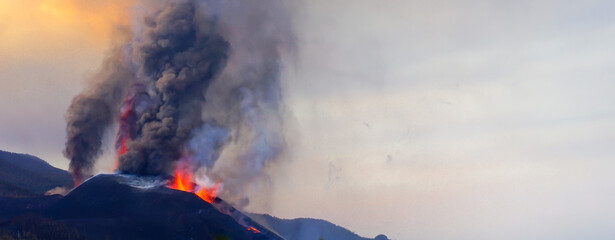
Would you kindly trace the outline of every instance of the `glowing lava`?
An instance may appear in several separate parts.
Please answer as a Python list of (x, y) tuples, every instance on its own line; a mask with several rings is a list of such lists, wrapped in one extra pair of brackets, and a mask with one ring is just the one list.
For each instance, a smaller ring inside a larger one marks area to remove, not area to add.
[(119, 156), (124, 155), (127, 151), (128, 150), (126, 144), (127, 140), (125, 139), (123, 139), (120, 147), (118, 150), (118, 152)]
[(257, 229), (253, 227), (249, 227), (248, 229), (247, 227), (247, 230), (255, 233), (259, 233), (261, 232)]
[(127, 147), (127, 141), (132, 140), (133, 130), (137, 120), (137, 115), (136, 111), (135, 106), (139, 100), (138, 95), (142, 86), (138, 84), (136, 84), (131, 87), (131, 93), (125, 98), (123, 103), (120, 109), (119, 124), (118, 133), (117, 131), (115, 146), (117, 154), (117, 158), (115, 167), (114, 171), (118, 170), (119, 164), (119, 158), (123, 155), (129, 150)]
[(170, 182), (169, 187), (173, 189), (189, 192), (193, 192), (194, 193), (206, 202), (211, 203), (215, 200), (220, 184), (218, 183), (214, 186), (209, 188), (205, 187), (201, 188), (199, 191), (195, 191), (194, 187), (193, 178), (191, 173), (187, 171), (183, 171), (179, 168), (177, 168), (174, 175), (174, 181)]
[(169, 187), (175, 189), (183, 191), (191, 192), (193, 191), (192, 176), (190, 173), (184, 173), (183, 171), (177, 170), (176, 169), (174, 181), (171, 183)]
[(119, 157), (123, 155), (127, 152), (128, 149), (126, 145), (127, 143), (127, 138), (126, 140), (125, 138), (121, 140), (121, 144), (120, 145), (117, 149), (117, 158), (115, 162), (115, 165), (113, 171), (117, 171), (117, 170), (119, 167)]
[(196, 195), (208, 202), (212, 204), (215, 199), (218, 191), (219, 185), (219, 183), (218, 183), (213, 187), (209, 188), (203, 187), (200, 191), (196, 192)]

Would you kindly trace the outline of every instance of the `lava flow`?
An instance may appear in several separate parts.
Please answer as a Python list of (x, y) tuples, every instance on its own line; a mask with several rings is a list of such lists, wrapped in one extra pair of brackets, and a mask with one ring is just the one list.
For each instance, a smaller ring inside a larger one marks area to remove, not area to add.
[(182, 171), (179, 167), (175, 172), (175, 176), (173, 181), (169, 185), (170, 188), (174, 189), (188, 192), (192, 192), (208, 203), (213, 203), (214, 199), (216, 198), (220, 183), (218, 183), (214, 186), (210, 188), (204, 187), (200, 191), (195, 191), (191, 173), (186, 171)]
[(127, 152), (128, 149), (126, 145), (127, 143), (127, 139), (123, 138), (125, 139), (122, 139), (120, 145), (117, 150), (117, 158), (115, 162), (115, 165), (113, 171), (117, 171), (119, 167), (119, 157), (123, 155)]
[(219, 186), (219, 184), (216, 184), (214, 187), (210, 188), (203, 187), (200, 191), (196, 192), (196, 195), (208, 202), (211, 203), (215, 200)]
[(117, 171), (119, 167), (119, 158), (123, 155), (128, 151), (127, 144), (128, 140), (131, 139), (132, 126), (136, 123), (135, 103), (136, 105), (137, 92), (140, 85), (133, 85), (133, 92), (124, 101), (120, 109), (119, 126), (116, 138), (116, 142), (115, 145), (117, 153), (117, 157), (114, 169), (114, 171)]
[(257, 229), (253, 227), (250, 227), (246, 229), (248, 230), (255, 233), (259, 233), (261, 232)]

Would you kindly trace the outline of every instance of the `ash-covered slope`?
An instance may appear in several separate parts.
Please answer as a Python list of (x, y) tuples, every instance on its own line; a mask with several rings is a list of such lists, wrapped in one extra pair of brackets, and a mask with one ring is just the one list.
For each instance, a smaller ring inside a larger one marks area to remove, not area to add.
[(69, 173), (60, 169), (53, 167), (46, 162), (36, 157), (30, 155), (7, 152), (0, 150), (0, 196), (17, 197), (27, 197), (44, 194), (45, 192), (56, 187), (64, 187), (71, 188), (73, 185), (72, 178)]
[(98, 175), (86, 181), (62, 199), (48, 208), (44, 214), (53, 219), (59, 220), (78, 230), (89, 239), (162, 239), (166, 240), (175, 239), (256, 239), (260, 240), (271, 239), (280, 240), (283, 239), (267, 231), (256, 233), (250, 231), (245, 227), (241, 225), (230, 216), (220, 212), (212, 205), (204, 201), (192, 193), (166, 188), (155, 179), (146, 179), (113, 174), (111, 175)]

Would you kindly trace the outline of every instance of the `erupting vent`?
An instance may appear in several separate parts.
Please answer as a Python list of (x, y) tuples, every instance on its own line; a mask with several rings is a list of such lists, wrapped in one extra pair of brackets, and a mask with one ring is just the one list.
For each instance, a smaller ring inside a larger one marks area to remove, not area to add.
[(174, 180), (169, 184), (170, 188), (188, 192), (194, 192), (198, 196), (205, 201), (212, 204), (217, 195), (218, 190), (220, 186), (220, 183), (216, 183), (214, 186), (210, 187), (203, 186), (197, 191), (195, 190), (192, 175), (189, 171), (183, 172), (180, 167), (176, 169)]
[(115, 41), (111, 52), (92, 81), (93, 85), (74, 98), (66, 114), (66, 127), (67, 139), (64, 154), (70, 161), (69, 170), (77, 187), (93, 175), (97, 160), (103, 150), (105, 136), (116, 129), (114, 147), (116, 156), (114, 170), (117, 174), (143, 179), (152, 178), (167, 190), (173, 189), (193, 193), (222, 212), (235, 218), (244, 232), (263, 233), (268, 231), (243, 219), (250, 219), (219, 199), (218, 194), (242, 209), (249, 204), (249, 193), (263, 191), (249, 191), (257, 188), (285, 148), (283, 125), (283, 107), (280, 79), (282, 56), (293, 53), (294, 41), (288, 14), (282, 1), (273, 0), (229, 2), (222, 0), (164, 0), (160, 1), (137, 1), (148, 6), (131, 13), (130, 32)]

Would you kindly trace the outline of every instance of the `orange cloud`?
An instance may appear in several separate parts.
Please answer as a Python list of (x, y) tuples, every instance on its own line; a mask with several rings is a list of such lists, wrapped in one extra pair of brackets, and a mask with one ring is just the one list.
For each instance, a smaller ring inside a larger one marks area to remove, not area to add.
[(92, 50), (100, 51), (108, 46), (118, 27), (129, 23), (129, 14), (133, 1), (125, 0), (94, 1), (88, 0), (32, 0), (26, 1), (0, 0), (0, 53), (3, 57), (0, 61), (0, 65), (29, 60), (44, 60), (59, 54), (63, 55)]
[(37, 5), (40, 12), (53, 18), (61, 23), (78, 26), (86, 28), (96, 37), (108, 38), (112, 33), (115, 27), (128, 24), (129, 20), (128, 12), (131, 5), (132, 1), (123, 0), (105, 1), (77, 0), (43, 0)]

